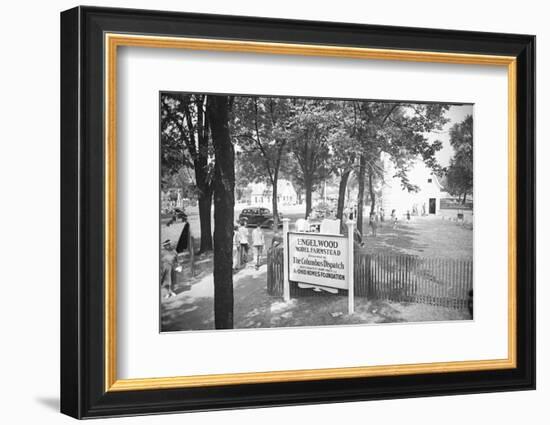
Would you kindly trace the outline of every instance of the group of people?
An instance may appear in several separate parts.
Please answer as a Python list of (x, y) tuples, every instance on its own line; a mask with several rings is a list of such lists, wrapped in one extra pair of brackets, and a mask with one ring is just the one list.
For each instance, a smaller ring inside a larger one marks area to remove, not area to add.
[[(250, 242), (249, 231), (247, 226), (247, 222), (244, 218), (239, 224), (234, 226), (233, 243), (233, 270), (236, 271), (245, 266), (249, 261)], [(259, 269), (261, 262), (265, 245), (265, 236), (259, 224), (253, 230), (251, 234), (252, 241), (253, 257), (256, 269)]]
[[(172, 287), (176, 282), (176, 273), (182, 271), (184, 258), (188, 256), (190, 260), (191, 271), (194, 276), (194, 249), (190, 226), (186, 216), (184, 213), (179, 215), (184, 223), (176, 245), (169, 239), (163, 241), (162, 245), (160, 266), (161, 286), (166, 289), (167, 299), (176, 295)], [(252, 257), (256, 269), (260, 269), (265, 248), (265, 238), (264, 233), (259, 225), (249, 232), (247, 220), (244, 219), (234, 226), (233, 239), (233, 270), (237, 271), (250, 262), (250, 248), (252, 248)], [(382, 209), (378, 214), (374, 212), (369, 215), (369, 226), (373, 237), (377, 237), (378, 221), (384, 221), (384, 213)], [(280, 245), (282, 238), (277, 229), (272, 241), (272, 247)], [(390, 221), (394, 229), (398, 220), (396, 209), (391, 212)], [(359, 245), (364, 245), (362, 236), (356, 228), (354, 238)], [(410, 219), (410, 213), (407, 211), (407, 219)], [(350, 219), (354, 218), (351, 210)]]
[[(376, 237), (377, 235), (378, 222), (385, 222), (384, 210), (381, 208), (379, 213), (372, 212), (369, 217), (369, 226), (371, 230), (373, 236)], [(396, 228), (398, 220), (398, 217), (396, 209), (393, 209), (390, 216), (390, 221), (392, 228)], [(409, 210), (406, 214), (407, 221), (410, 221), (411, 215)]]
[[(161, 245), (160, 266), (160, 283), (162, 288), (166, 290), (165, 298), (170, 298), (176, 295), (174, 291), (174, 286), (177, 282), (177, 273), (182, 272), (184, 259), (189, 256), (191, 272), (194, 276), (194, 252), (193, 239), (189, 223), (185, 214), (181, 214), (183, 225), (178, 241), (175, 243), (169, 239), (164, 240)], [(259, 269), (262, 263), (263, 254), (265, 247), (265, 237), (260, 225), (256, 226), (250, 234), (246, 220), (242, 220), (239, 224), (234, 226), (233, 243), (233, 270), (236, 271), (248, 264), (250, 259), (250, 246), (254, 252), (252, 257), (255, 264), (256, 269)]]

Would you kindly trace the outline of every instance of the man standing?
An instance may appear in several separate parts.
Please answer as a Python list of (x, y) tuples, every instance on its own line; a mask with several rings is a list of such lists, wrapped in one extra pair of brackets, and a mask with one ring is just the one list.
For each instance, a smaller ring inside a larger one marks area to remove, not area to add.
[(245, 266), (248, 261), (249, 243), (248, 236), (249, 238), (248, 230), (246, 226), (247, 222), (246, 220), (241, 220), (239, 228), (239, 234), (241, 253), (241, 265)]
[(259, 224), (257, 227), (253, 230), (252, 235), (252, 242), (254, 253), (256, 270), (258, 270), (260, 266), (262, 254), (265, 243), (264, 235)]
[(165, 288), (167, 292), (164, 298), (169, 298), (177, 294), (173, 291), (173, 286), (177, 281), (176, 273), (177, 263), (177, 252), (173, 248), (171, 241), (168, 239), (163, 242), (161, 251), (160, 264), (160, 278), (161, 288)]
[(241, 265), (240, 238), (239, 229), (238, 225), (234, 224), (233, 241), (233, 271), (237, 271), (239, 270)]

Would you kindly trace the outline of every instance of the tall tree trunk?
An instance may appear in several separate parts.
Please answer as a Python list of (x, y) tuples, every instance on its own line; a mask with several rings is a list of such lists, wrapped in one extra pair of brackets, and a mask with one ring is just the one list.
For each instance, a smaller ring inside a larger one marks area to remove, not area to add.
[(369, 189), (369, 193), (371, 202), (370, 213), (371, 214), (373, 214), (375, 210), (376, 196), (373, 185), (373, 170), (369, 169), (368, 175), (369, 181), (368, 179)]
[(343, 212), (345, 203), (346, 193), (346, 189), (350, 174), (352, 170), (347, 170), (342, 173), (339, 185), (339, 192), (338, 196), (337, 209), (336, 218), (341, 220), (342, 225), (346, 220), (343, 219)]
[(211, 214), (211, 210), (213, 190), (210, 184), (205, 193), (202, 190), (198, 200), (199, 212), (199, 217), (201, 230), (200, 247), (200, 253), (212, 250), (213, 246), (212, 241)]
[(232, 329), (234, 311), (232, 261), (232, 249), (234, 214), (234, 190), (235, 182), (234, 159), (234, 148), (231, 142), (229, 127), (229, 104), (227, 96), (209, 96), (207, 108), (215, 154), (214, 198), (214, 312), (216, 329)]
[(466, 202), (467, 191), (466, 193), (465, 191), (463, 197), (462, 202), (463, 206)]
[(364, 154), (361, 154), (360, 159), (358, 181), (358, 187), (357, 210), (357, 228), (360, 233), (363, 234), (363, 215), (364, 193), (365, 182), (366, 164), (366, 158)]
[(311, 180), (308, 176), (305, 180), (305, 191), (306, 211), (305, 215), (307, 219), (311, 213), (312, 209), (312, 197), (313, 185)]
[(273, 228), (274, 230), (278, 229), (279, 218), (278, 215), (278, 169), (275, 169), (273, 174), (272, 187), (272, 201), (273, 223)]
[(201, 232), (200, 253), (211, 250), (213, 247), (212, 239), (211, 218), (212, 193), (213, 189), (212, 184), (209, 180), (208, 169), (209, 144), (208, 127), (208, 118), (204, 116), (204, 98), (200, 96), (196, 98), (197, 118), (197, 123), (196, 130), (190, 123), (188, 125), (192, 133), (197, 133), (198, 145), (197, 154), (194, 163), (196, 184), (199, 191), (199, 217), (201, 228)]
[(281, 141), (279, 146), (273, 172), (273, 179), (272, 184), (273, 188), (272, 195), (272, 203), (273, 215), (274, 219), (273, 226), (274, 230), (278, 229), (279, 222), (278, 209), (278, 180), (281, 161), (284, 150), (285, 149), (286, 141)]

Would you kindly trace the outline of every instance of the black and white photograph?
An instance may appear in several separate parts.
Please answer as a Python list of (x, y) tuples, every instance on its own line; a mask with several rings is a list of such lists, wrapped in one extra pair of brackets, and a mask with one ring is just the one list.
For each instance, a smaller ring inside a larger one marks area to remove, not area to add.
[(346, 325), (473, 320), (473, 207), (473, 104), (361, 99), (346, 99), (217, 94), (161, 91), (160, 96), (160, 267), (159, 290), (160, 332)]

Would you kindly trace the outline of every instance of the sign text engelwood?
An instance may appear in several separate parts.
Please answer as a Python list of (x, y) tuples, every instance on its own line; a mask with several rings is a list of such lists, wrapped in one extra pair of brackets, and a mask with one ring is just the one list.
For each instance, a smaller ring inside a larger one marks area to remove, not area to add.
[(347, 264), (348, 246), (347, 239), (342, 236), (331, 235), (295, 233), (289, 233), (289, 280), (333, 288), (344, 289), (348, 289), (348, 275)]

